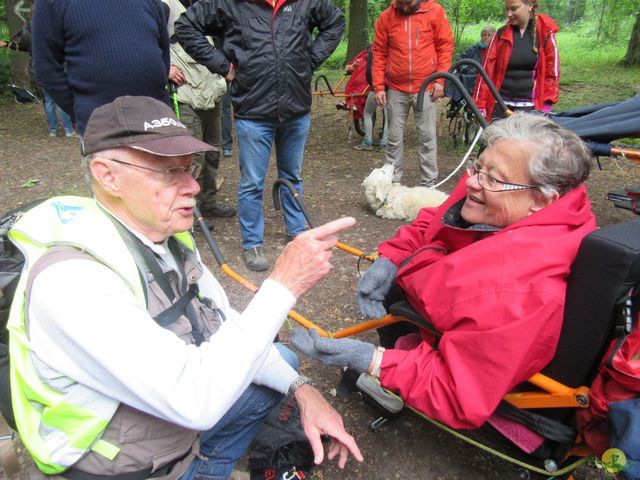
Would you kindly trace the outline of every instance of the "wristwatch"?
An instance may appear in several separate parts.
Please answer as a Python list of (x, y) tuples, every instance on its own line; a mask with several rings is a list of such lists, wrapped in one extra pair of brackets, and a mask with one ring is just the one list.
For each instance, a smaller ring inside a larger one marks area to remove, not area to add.
[(294, 393), (296, 392), (298, 388), (305, 384), (313, 385), (312, 380), (307, 377), (303, 375), (299, 375), (290, 385), (287, 392), (287, 397), (293, 397)]

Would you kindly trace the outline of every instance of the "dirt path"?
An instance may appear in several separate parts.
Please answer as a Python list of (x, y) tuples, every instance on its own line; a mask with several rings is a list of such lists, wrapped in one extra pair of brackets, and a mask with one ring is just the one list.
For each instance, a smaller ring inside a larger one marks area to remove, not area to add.
[[(396, 478), (443, 479), (480, 479), (515, 478), (516, 468), (476, 449), (427, 424), (410, 413), (405, 413), (376, 433), (369, 432), (368, 425), (376, 416), (375, 411), (355, 396), (331, 399), (337, 409), (344, 414), (345, 422), (357, 439), (366, 459), (362, 465), (349, 464), (343, 473), (333, 466), (315, 469), (315, 479), (358, 478), (386, 480)], [(364, 177), (374, 168), (383, 165), (383, 153), (376, 151), (362, 153), (351, 148), (360, 138), (354, 132), (349, 144), (346, 114), (336, 111), (333, 100), (329, 99), (316, 100), (313, 110), (312, 129), (306, 153), (304, 173), (305, 186), (304, 203), (318, 223), (345, 215), (357, 217), (358, 225), (343, 235), (341, 241), (368, 252), (374, 250), (380, 241), (392, 235), (403, 222), (378, 219), (366, 207), (360, 185)], [(0, 105), (0, 213), (29, 201), (50, 195), (87, 193), (79, 168), (80, 157), (77, 139), (48, 137), (41, 105)], [(334, 271), (318, 287), (299, 302), (295, 309), (324, 328), (338, 330), (360, 319), (355, 307), (354, 296), (358, 274), (356, 257), (336, 251)], [(589, 183), (590, 195), (600, 226), (631, 218), (630, 212), (614, 209), (606, 200), (606, 190), (640, 182), (640, 168), (623, 161), (618, 164), (605, 158), (603, 171), (594, 170)], [(215, 220), (215, 235), (230, 266), (258, 285), (268, 275), (250, 272), (243, 267), (237, 220)], [(270, 198), (266, 203), (265, 252), (272, 261), (284, 246), (285, 235), (281, 213), (274, 211)], [(336, 369), (321, 368), (314, 362), (302, 361), (302, 370), (314, 379), (320, 389), (327, 397), (340, 379)], [(238, 176), (236, 155), (222, 162), (221, 171), (225, 178), (223, 192), (234, 205)], [(241, 308), (249, 301), (250, 293), (218, 271), (216, 275), (222, 282), (236, 308)], [(443, 139), (439, 158), (441, 174), (447, 174), (462, 157)], [(417, 161), (407, 164), (406, 181), (412, 186), (418, 182)], [(407, 138), (407, 158), (416, 159), (416, 135), (410, 129)], [(600, 478), (594, 468), (581, 468), (575, 479)], [(215, 271), (214, 259), (203, 247), (203, 238), (197, 237), (206, 262)], [(375, 342), (375, 334), (368, 333), (362, 337)], [(449, 192), (454, 184), (449, 183), (445, 189)]]

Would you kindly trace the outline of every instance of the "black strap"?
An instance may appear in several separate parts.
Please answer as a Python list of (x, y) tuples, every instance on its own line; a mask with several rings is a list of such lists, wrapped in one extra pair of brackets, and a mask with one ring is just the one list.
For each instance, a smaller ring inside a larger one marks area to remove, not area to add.
[(520, 409), (502, 399), (496, 412), (509, 419), (516, 421), (528, 427), (548, 439), (560, 443), (571, 443), (575, 440), (577, 433), (575, 429), (558, 421), (539, 415), (527, 410)]
[(128, 473), (122, 473), (114, 476), (108, 475), (97, 475), (88, 473), (72, 468), (63, 473), (60, 477), (70, 480), (106, 480), (108, 479), (113, 480), (117, 478), (119, 480), (143, 480), (151, 477), (149, 469), (142, 470)]
[(194, 325), (191, 319), (191, 315), (187, 315), (185, 309), (197, 295), (199, 290), (196, 284), (192, 284), (185, 294), (174, 303), (170, 307), (153, 317), (154, 321), (163, 327), (166, 327), (172, 323), (184, 313), (189, 319), (193, 326)]
[[(169, 307), (152, 318), (161, 326), (165, 327), (173, 322), (184, 313), (191, 324), (194, 341), (197, 346), (204, 342), (204, 337), (197, 324), (197, 314), (191, 302), (199, 293), (197, 284), (192, 284), (187, 290), (185, 294), (175, 301), (176, 296), (154, 253), (136, 236), (126, 228), (115, 218), (107, 212), (107, 216), (113, 223), (131, 254), (138, 268), (142, 284), (147, 286), (147, 270), (151, 274), (167, 297), (173, 304)], [(180, 263), (184, 261), (184, 254), (175, 239), (171, 237), (168, 243), (169, 249), (176, 260), (176, 264), (180, 269)], [(182, 269), (183, 288), (186, 288), (186, 274)], [(145, 300), (148, 305), (147, 291), (145, 287)]]

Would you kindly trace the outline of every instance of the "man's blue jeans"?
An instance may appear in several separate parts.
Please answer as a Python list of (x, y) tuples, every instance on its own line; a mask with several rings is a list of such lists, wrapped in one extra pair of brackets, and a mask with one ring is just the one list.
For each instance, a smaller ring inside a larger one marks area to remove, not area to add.
[[(262, 120), (236, 119), (236, 130), (239, 147), (239, 159), (241, 176), (238, 191), (238, 214), (244, 249), (263, 246), (264, 225), (263, 204), (263, 192), (272, 146), (275, 143), (278, 178), (288, 179), (294, 186), (298, 194), (302, 194), (302, 181), (301, 174), (304, 149), (310, 125), (310, 114), (309, 113), (281, 122), (277, 120)], [(304, 217), (296, 205), (292, 195), (286, 188), (281, 188), (281, 200), (284, 212), (287, 234), (296, 236), (307, 228)]]
[[(204, 459), (196, 459), (180, 480), (227, 480), (230, 476), (236, 463), (243, 455), (255, 436), (263, 420), (268, 414), (282, 399), (282, 394), (266, 387), (251, 384), (226, 414), (209, 430), (201, 433), (200, 440), (200, 452)], [(282, 356), (294, 369), (298, 369), (298, 361), (296, 355), (292, 351), (280, 344), (275, 344)]]
[(58, 113), (62, 121), (64, 130), (66, 134), (74, 133), (73, 125), (69, 116), (59, 107), (55, 104), (53, 100), (45, 90), (41, 89), (43, 96), (43, 100), (46, 119), (47, 120), (49, 133), (57, 133), (58, 127)]

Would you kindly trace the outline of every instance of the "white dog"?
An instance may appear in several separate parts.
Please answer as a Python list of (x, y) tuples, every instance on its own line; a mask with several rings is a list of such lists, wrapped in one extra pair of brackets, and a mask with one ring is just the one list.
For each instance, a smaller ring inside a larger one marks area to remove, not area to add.
[(389, 219), (414, 220), (421, 208), (439, 206), (449, 195), (436, 189), (418, 186), (410, 187), (392, 184), (394, 166), (386, 163), (383, 167), (375, 169), (366, 177), (362, 184), (367, 202), (377, 216)]

